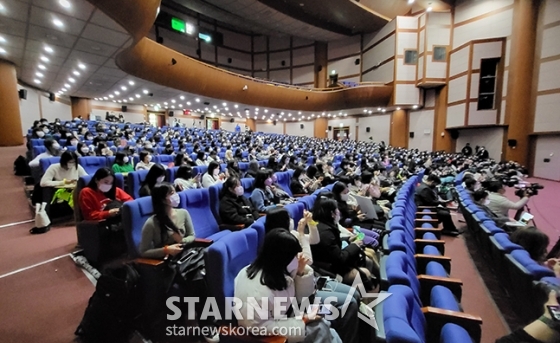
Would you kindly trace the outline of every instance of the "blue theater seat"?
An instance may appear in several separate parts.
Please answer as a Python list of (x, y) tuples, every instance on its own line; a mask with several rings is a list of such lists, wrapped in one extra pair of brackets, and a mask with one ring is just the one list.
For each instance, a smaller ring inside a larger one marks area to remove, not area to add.
[(304, 204), (306, 210), (311, 211), (315, 202), (317, 198), (317, 196), (315, 195), (309, 195), (299, 198), (298, 197), (298, 202), (300, 202)]
[(136, 171), (128, 173), (127, 182), (127, 186), (128, 190), (127, 191), (129, 195), (136, 199), (139, 198), (139, 191), (141, 187), (141, 184), (145, 179), (148, 173), (148, 170), (138, 170), (140, 171)]
[(222, 238), (231, 232), (230, 230), (220, 230), (218, 223), (215, 219), (211, 211), (209, 191), (208, 189), (193, 189), (191, 190), (186, 190), (179, 193), (181, 201), (180, 202), (180, 207), (184, 208), (189, 212), (195, 231), (196, 237), (210, 239), (216, 241)]
[(143, 225), (151, 215), (153, 215), (152, 197), (144, 197), (137, 199), (125, 203), (122, 208), (122, 222), (128, 249), (129, 256), (135, 258), (140, 256), (139, 245), (141, 241)]
[(101, 156), (89, 156), (87, 157), (79, 157), (78, 159), (78, 163), (83, 167), (87, 174), (92, 175), (100, 168), (106, 167), (107, 166), (107, 162), (105, 157)]
[(291, 198), (293, 195), (290, 189), (290, 176), (289, 172), (277, 172), (275, 174), (277, 178), (277, 183)]
[(60, 157), (51, 157), (47, 158), (43, 158), (39, 160), (40, 163), (42, 172), (44, 174), (50, 165), (58, 163), (60, 163)]

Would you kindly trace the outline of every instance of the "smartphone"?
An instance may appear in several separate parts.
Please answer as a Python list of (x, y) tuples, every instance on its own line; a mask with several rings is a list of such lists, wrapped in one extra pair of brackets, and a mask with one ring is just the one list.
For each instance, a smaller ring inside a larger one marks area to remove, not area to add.
[(363, 240), (365, 236), (366, 235), (362, 232), (357, 235), (357, 240)]
[(551, 316), (554, 321), (560, 321), (560, 306), (556, 305), (547, 305), (547, 308)]
[(324, 304), (319, 306), (319, 310), (317, 312), (318, 315), (324, 316), (331, 315), (333, 314), (332, 309), (332, 305), (328, 304)]
[(317, 279), (316, 288), (317, 290), (321, 290), (323, 289), (325, 285), (328, 280), (328, 277), (320, 277)]

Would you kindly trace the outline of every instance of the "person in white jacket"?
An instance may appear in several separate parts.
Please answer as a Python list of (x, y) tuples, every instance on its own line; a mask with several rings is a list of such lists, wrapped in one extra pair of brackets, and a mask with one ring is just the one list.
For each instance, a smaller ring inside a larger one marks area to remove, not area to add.
[[(280, 335), (285, 336), (289, 342), (306, 342), (306, 325), (321, 318), (304, 315), (300, 317), (287, 317), (287, 313), (290, 303), (283, 303), (282, 308), (276, 309), (275, 298), (283, 297), (287, 299), (294, 298), (299, 302), (313, 294), (315, 286), (313, 269), (307, 265), (308, 259), (301, 253), (302, 249), (298, 240), (295, 236), (285, 230), (274, 230), (265, 236), (263, 246), (254, 262), (240, 271), (237, 276), (234, 283), (234, 296), (242, 301), (242, 305), (239, 312), (243, 318), (238, 318), (238, 325), (245, 327), (253, 327), (265, 328), (268, 335)], [(268, 302), (268, 311), (267, 316), (262, 317), (258, 310), (262, 300)], [(284, 318), (275, 318), (275, 314), (279, 314)]]

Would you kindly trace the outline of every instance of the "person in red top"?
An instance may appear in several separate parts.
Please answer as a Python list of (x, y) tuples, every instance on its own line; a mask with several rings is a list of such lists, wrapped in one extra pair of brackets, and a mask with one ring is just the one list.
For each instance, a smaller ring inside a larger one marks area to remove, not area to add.
[(105, 167), (97, 170), (88, 185), (81, 190), (79, 197), (79, 204), (84, 220), (89, 220), (98, 221), (118, 216), (120, 213), (120, 208), (114, 208), (109, 210), (105, 210), (106, 205), (115, 201), (124, 202), (133, 200), (131, 196), (115, 185), (115, 176), (113, 172), (110, 168)]

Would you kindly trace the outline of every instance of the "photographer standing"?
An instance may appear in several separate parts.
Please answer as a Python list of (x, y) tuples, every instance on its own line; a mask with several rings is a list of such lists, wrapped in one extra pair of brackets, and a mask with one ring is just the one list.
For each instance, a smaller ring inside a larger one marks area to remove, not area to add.
[(529, 200), (529, 196), (526, 191), (524, 191), (520, 200), (516, 202), (510, 201), (505, 195), (505, 189), (501, 181), (497, 180), (493, 180), (495, 181), (490, 181), (487, 189), (490, 191), (488, 198), (490, 201), (488, 207), (491, 211), (500, 216), (504, 216), (509, 217), (509, 209), (517, 210), (521, 209), (527, 204)]

